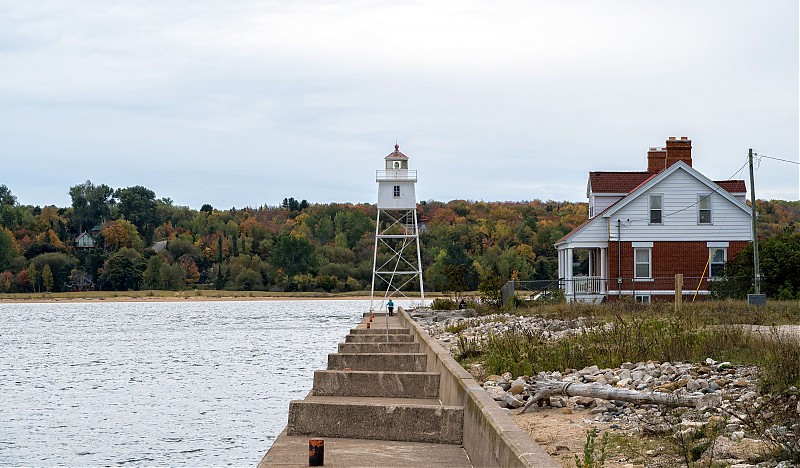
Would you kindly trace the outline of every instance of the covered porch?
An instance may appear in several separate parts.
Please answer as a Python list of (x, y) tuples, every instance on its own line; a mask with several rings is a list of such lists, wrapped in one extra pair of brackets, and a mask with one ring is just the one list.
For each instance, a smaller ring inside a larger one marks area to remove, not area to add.
[[(606, 297), (608, 289), (607, 281), (608, 275), (608, 242), (581, 243), (567, 242), (557, 246), (558, 256), (558, 268), (559, 282), (568, 302), (600, 302)], [(588, 251), (588, 261), (586, 267), (576, 266), (575, 257), (577, 250)]]

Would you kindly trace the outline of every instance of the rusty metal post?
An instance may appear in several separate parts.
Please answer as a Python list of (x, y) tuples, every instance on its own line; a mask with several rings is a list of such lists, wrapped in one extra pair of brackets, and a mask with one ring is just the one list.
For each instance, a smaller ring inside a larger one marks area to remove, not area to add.
[(676, 274), (675, 277), (675, 312), (680, 312), (682, 305), (682, 294), (683, 274)]
[(324, 466), (324, 439), (309, 439), (309, 466)]

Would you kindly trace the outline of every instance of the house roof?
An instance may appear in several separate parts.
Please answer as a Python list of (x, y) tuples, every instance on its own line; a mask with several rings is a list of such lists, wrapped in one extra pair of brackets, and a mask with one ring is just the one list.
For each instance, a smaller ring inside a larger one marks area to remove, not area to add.
[(589, 173), (589, 183), (592, 193), (622, 193), (626, 194), (630, 192), (654, 174), (647, 172), (613, 172), (593, 171)]
[[(627, 204), (652, 185), (662, 180), (679, 169), (683, 169), (688, 173), (742, 209), (749, 212), (750, 208), (731, 194), (736, 193), (745, 193), (746, 189), (743, 180), (712, 181), (695, 169), (681, 161), (679, 161), (668, 168), (658, 173), (637, 172), (590, 172), (590, 185), (593, 192), (597, 191), (592, 183), (592, 174), (610, 174), (614, 176), (596, 178), (601, 181), (601, 186), (607, 189), (609, 193), (623, 193), (615, 190), (625, 186), (624, 182), (614, 185), (614, 181), (620, 180), (622, 175), (629, 174), (631, 181), (639, 181), (639, 183), (628, 190), (626, 195), (615, 202), (594, 217), (587, 220), (555, 242), (555, 246), (561, 244), (580, 232), (589, 224), (601, 218), (606, 218)], [(715, 185), (723, 190), (716, 190)], [(647, 177), (642, 177), (643, 173)], [(627, 185), (632, 185), (630, 181)]]
[(724, 181), (714, 181), (716, 184), (725, 190), (733, 194), (746, 193), (746, 188), (744, 180), (728, 180)]
[[(644, 182), (657, 174), (648, 172), (614, 172), (594, 171), (589, 173), (589, 186), (592, 193), (605, 193), (626, 194), (631, 192)], [(746, 188), (744, 180), (725, 180), (713, 182), (730, 193), (746, 193)]]

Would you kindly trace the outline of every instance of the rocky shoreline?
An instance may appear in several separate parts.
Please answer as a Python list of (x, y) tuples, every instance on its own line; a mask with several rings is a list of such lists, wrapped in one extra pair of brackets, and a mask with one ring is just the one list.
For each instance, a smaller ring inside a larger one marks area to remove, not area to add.
[[(766, 408), (764, 397), (758, 394), (758, 369), (751, 366), (741, 366), (708, 358), (703, 362), (627, 362), (616, 368), (600, 368), (594, 365), (579, 369), (564, 369), (560, 371), (542, 372), (534, 376), (515, 376), (507, 372), (502, 375), (487, 375), (479, 364), (473, 364), (469, 370), (501, 407), (513, 409), (522, 407), (535, 390), (536, 381), (554, 381), (566, 383), (580, 383), (645, 392), (667, 392), (679, 397), (697, 397), (700, 402), (695, 408), (679, 408), (668, 411), (656, 405), (640, 405), (617, 400), (610, 401), (582, 396), (557, 396), (546, 399), (545, 406), (566, 413), (576, 411), (589, 412), (583, 421), (589, 425), (596, 423), (615, 431), (632, 431), (647, 435), (679, 434), (691, 439), (695, 433), (710, 433), (713, 426), (716, 436), (712, 449), (704, 455), (727, 466), (791, 467), (796, 465), (786, 462), (765, 462), (750, 466), (744, 462), (758, 452), (767, 452), (770, 448), (764, 434), (754, 433), (752, 409)], [(525, 330), (535, 332), (544, 339), (557, 339), (573, 334), (578, 334), (590, 324), (586, 319), (564, 320), (506, 314), (498, 314), (478, 317), (474, 310), (457, 311), (418, 310), (411, 315), (423, 328), (453, 354), (458, 353), (459, 335), (470, 340), (479, 340), (491, 334)], [(800, 412), (797, 389), (794, 389), (793, 406), (788, 410)], [(766, 421), (775, 416), (765, 409), (759, 415)], [(776, 427), (775, 430), (800, 432), (800, 428)], [(544, 411), (532, 407), (532, 411)]]

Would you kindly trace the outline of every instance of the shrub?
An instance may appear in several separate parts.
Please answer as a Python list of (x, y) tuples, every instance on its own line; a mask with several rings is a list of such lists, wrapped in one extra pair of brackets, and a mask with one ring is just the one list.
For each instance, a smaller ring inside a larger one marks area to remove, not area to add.
[(446, 298), (435, 298), (430, 307), (435, 310), (454, 310), (458, 308), (458, 304), (456, 301)]

